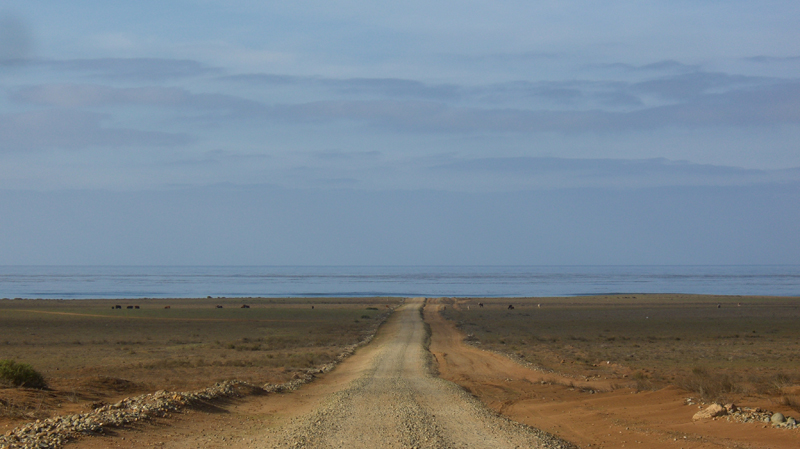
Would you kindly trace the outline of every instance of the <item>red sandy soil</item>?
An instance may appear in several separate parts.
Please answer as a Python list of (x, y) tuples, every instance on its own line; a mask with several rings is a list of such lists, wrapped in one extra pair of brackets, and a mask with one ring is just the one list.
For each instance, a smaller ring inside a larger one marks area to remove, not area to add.
[[(657, 448), (752, 448), (795, 449), (800, 447), (800, 431), (779, 429), (767, 424), (729, 422), (723, 418), (693, 422), (692, 417), (698, 410), (698, 405), (685, 405), (685, 399), (693, 394), (675, 387), (670, 387), (651, 392), (637, 392), (626, 388), (592, 394), (581, 391), (581, 387), (597, 390), (610, 390), (610, 384), (618, 380), (579, 381), (574, 378), (527, 368), (504, 356), (479, 349), (464, 343), (464, 336), (453, 323), (441, 317), (438, 311), (444, 306), (433, 301), (425, 309), (424, 316), (432, 331), (431, 351), (437, 359), (440, 376), (465, 388), (492, 409), (511, 419), (547, 431), (583, 447), (619, 448), (624, 447)], [(791, 415), (793, 411), (770, 404), (739, 404), (754, 407), (758, 406)]]

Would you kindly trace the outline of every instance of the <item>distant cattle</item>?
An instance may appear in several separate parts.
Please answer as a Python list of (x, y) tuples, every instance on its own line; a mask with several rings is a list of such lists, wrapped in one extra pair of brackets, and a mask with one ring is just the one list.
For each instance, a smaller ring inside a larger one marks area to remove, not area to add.
[(115, 305), (114, 308), (116, 309), (120, 309), (123, 307), (120, 305)]
[(218, 309), (222, 309), (224, 307), (221, 305), (216, 305), (217, 310)]
[(311, 307), (312, 310), (315, 308), (313, 304)]
[(133, 309), (133, 306), (130, 306), (130, 305), (125, 308), (129, 309)]
[(116, 309), (116, 307), (114, 306), (112, 306), (111, 309)]
[(479, 307), (481, 308), (485, 306), (484, 305), (481, 301), (481, 303), (479, 303)]
[(172, 307), (168, 305), (163, 308), (165, 309), (169, 309)]
[(510, 304), (508, 307), (508, 310), (513, 310), (514, 308), (514, 306)]
[(250, 306), (245, 304), (244, 304), (240, 307), (243, 308), (250, 308)]
[(134, 309), (140, 309), (140, 306), (136, 305), (135, 304)]

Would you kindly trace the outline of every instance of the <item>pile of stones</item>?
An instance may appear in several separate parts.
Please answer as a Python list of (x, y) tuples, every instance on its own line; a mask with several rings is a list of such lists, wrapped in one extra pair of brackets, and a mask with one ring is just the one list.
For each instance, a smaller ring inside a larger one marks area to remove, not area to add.
[(165, 416), (169, 413), (177, 411), (193, 402), (206, 401), (223, 397), (241, 396), (243, 391), (258, 388), (243, 382), (234, 380), (219, 383), (202, 390), (186, 393), (175, 393), (163, 391), (127, 398), (114, 404), (102, 406), (86, 413), (51, 418), (26, 424), (11, 431), (0, 437), (0, 447), (12, 449), (21, 448), (58, 448), (69, 440), (82, 436), (102, 433), (104, 427), (118, 427), (146, 419)]
[(726, 417), (730, 421), (735, 421), (747, 423), (753, 422), (770, 423), (775, 427), (790, 429), (798, 429), (800, 427), (794, 417), (787, 417), (780, 413), (775, 413), (758, 408), (741, 407)]
[[(345, 347), (335, 360), (318, 368), (309, 369), (288, 382), (280, 384), (267, 384), (261, 387), (237, 380), (223, 381), (202, 390), (191, 392), (171, 392), (163, 391), (127, 398), (114, 404), (100, 406), (90, 412), (35, 421), (16, 428), (0, 436), (0, 449), (42, 449), (59, 448), (69, 441), (85, 435), (102, 434), (105, 427), (119, 427), (156, 417), (164, 417), (189, 405), (229, 397), (242, 397), (250, 394), (292, 391), (313, 380), (317, 375), (329, 372), (338, 364), (354, 353), (356, 349), (369, 343), (380, 325), (376, 325), (370, 334), (359, 343)], [(383, 322), (384, 317), (378, 321)]]
[[(771, 424), (775, 427), (789, 429), (799, 429), (797, 421), (794, 417), (787, 417), (780, 413), (776, 413), (759, 408), (739, 407), (734, 404), (726, 404), (724, 405), (715, 403), (696, 413), (693, 418), (694, 420), (709, 419), (714, 419), (718, 417), (723, 417), (730, 422), (753, 423), (762, 423)], [(693, 398), (687, 398), (686, 405), (694, 405)]]

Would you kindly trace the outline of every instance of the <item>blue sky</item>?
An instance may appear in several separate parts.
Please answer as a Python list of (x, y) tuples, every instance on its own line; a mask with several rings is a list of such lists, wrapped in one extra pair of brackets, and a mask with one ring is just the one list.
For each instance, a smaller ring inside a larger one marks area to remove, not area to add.
[(800, 263), (797, 225), (800, 184), (800, 3), (787, 1), (360, 2), (146, 1), (127, 3), (83, 1), (0, 1), (0, 248), (0, 263), (63, 264), (451, 264)]

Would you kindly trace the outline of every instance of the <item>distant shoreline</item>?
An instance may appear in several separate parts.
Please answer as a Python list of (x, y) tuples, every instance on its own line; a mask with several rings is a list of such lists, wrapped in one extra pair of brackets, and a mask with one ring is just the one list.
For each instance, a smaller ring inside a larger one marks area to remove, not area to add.
[(604, 294), (596, 294), (553, 296), (461, 296), (448, 295), (440, 296), (416, 294), (408, 295), (352, 295), (288, 296), (254, 296), (182, 297), (178, 296), (162, 297), (89, 298), (0, 298), (0, 301), (102, 301), (115, 302), (148, 301), (156, 302), (169, 301), (228, 301), (257, 300), (283, 302), (302, 301), (306, 300), (324, 304), (326, 300), (335, 301), (346, 299), (379, 299), (400, 300), (413, 297), (438, 298), (448, 298), (468, 300), (475, 300), (482, 299), (518, 301), (535, 300), (563, 300), (567, 301), (585, 299), (606, 300), (662, 300), (666, 299), (679, 300), (706, 300), (710, 302), (731, 302), (756, 299), (800, 299), (800, 295), (733, 295), (711, 294), (677, 293), (616, 293)]
[(237, 266), (37, 266), (0, 268), (0, 297), (41, 299), (147, 298), (185, 298), (228, 297), (241, 298), (314, 297), (489, 297), (504, 298), (527, 297), (574, 297), (604, 295), (627, 295), (665, 293), (686, 294), (800, 296), (800, 265), (662, 266), (624, 266)]

